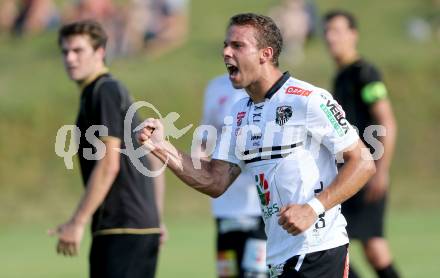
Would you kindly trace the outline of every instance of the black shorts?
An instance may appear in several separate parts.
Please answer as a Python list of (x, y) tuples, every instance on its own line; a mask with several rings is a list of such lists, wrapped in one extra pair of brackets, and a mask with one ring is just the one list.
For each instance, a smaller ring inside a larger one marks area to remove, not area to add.
[(374, 237), (384, 237), (384, 219), (386, 204), (386, 196), (379, 200), (374, 202), (365, 202), (366, 188), (365, 186), (364, 188), (352, 197), (342, 204), (342, 213), (347, 221), (347, 230), (349, 238), (365, 241)]
[(90, 278), (152, 278), (155, 276), (159, 247), (159, 234), (144, 235), (118, 234), (116, 235), (100, 235), (93, 238), (89, 257), (90, 269)]
[[(275, 275), (270, 277), (287, 278), (348, 278), (349, 269), (348, 245), (349, 244), (326, 250), (315, 252), (300, 256), (295, 256), (286, 261), (282, 269), (282, 273), (277, 276)], [(276, 272), (276, 270), (271, 269), (271, 272)]]
[(233, 219), (216, 219), (217, 229), (217, 271), (218, 277), (261, 278), (268, 278), (265, 257), (266, 235), (264, 229), (264, 224), (261, 217), (247, 217), (248, 224), (253, 223), (256, 225), (243, 225), (242, 227), (235, 225), (230, 229), (225, 228), (227, 224), (236, 221)]

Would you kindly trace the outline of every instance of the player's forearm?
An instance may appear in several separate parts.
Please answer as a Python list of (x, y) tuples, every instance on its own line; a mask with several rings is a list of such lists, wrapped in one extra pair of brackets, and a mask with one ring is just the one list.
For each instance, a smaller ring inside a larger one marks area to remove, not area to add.
[(119, 172), (119, 164), (110, 166), (108, 162), (104, 160), (99, 161), (93, 170), (90, 177), (84, 194), (81, 199), (79, 204), (73, 216), (72, 215), (72, 220), (78, 223), (84, 224), (89, 221), (93, 214), (102, 203), (103, 202)]
[(397, 134), (397, 125), (393, 117), (385, 122), (379, 123), (385, 127), (386, 131), (386, 135), (381, 137), (379, 139), (382, 144), (384, 148), (384, 152), (382, 156), (376, 162), (377, 172), (388, 172), (389, 170), (394, 153)]
[(218, 197), (226, 190), (228, 183), (224, 179), (224, 175), (216, 173), (212, 170), (211, 163), (201, 159), (200, 169), (195, 169), (190, 156), (178, 150), (168, 142), (165, 141), (161, 146), (156, 148), (153, 152), (162, 162), (167, 163), (168, 168), (180, 179), (189, 186), (202, 193), (214, 197)]
[(339, 170), (339, 172), (332, 183), (317, 197), (326, 209), (327, 210), (345, 201), (359, 191), (367, 182), (375, 172), (375, 166), (372, 158), (363, 157), (361, 154), (361, 146), (365, 146), (359, 141), (354, 150), (349, 151), (349, 155), (344, 155), (344, 165)]

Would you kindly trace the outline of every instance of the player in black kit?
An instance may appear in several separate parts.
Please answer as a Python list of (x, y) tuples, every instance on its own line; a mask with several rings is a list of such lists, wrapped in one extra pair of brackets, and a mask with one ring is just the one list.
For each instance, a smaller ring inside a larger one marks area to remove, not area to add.
[[(389, 183), (389, 170), (395, 145), (396, 133), (396, 125), (390, 101), (387, 96), (387, 90), (377, 69), (358, 55), (357, 48), (358, 33), (355, 18), (350, 13), (343, 11), (328, 12), (324, 18), (325, 28), (325, 39), (330, 52), (338, 67), (338, 72), (334, 80), (334, 96), (345, 111), (347, 120), (358, 128), (360, 136), (373, 155), (376, 163), (377, 172), (369, 181), (364, 188), (351, 198), (342, 204), (343, 213), (348, 223), (347, 228), (350, 239), (360, 239), (367, 259), (379, 277), (399, 277), (392, 263), (391, 253), (384, 235), (384, 215)], [(373, 132), (371, 125), (381, 125), (382, 129), (378, 130), (380, 134)], [(358, 277), (351, 265), (349, 278)], [(386, 131), (386, 136), (381, 132)], [(377, 142), (382, 144), (371, 144)], [(384, 148), (377, 147), (379, 145)]]
[[(71, 256), (78, 253), (85, 226), (88, 221), (92, 220), (91, 228), (93, 236), (89, 259), (90, 265), (90, 278), (101, 277), (135, 277), (152, 278), (155, 274), (161, 232), (160, 215), (164, 182), (163, 177), (155, 179), (145, 176), (136, 169), (128, 157), (120, 153), (118, 149), (125, 149), (127, 142), (124, 138), (124, 118), (132, 102), (127, 90), (109, 74), (104, 62), (107, 35), (99, 24), (92, 21), (84, 21), (70, 24), (62, 27), (59, 33), (59, 45), (62, 51), (64, 64), (69, 77), (81, 87), (80, 109), (77, 118), (77, 126), (81, 132), (79, 143), (79, 160), (83, 180), (86, 190), (70, 220), (50, 232), (59, 238), (57, 249), (58, 253)], [(155, 169), (160, 167), (159, 161), (151, 156), (139, 158), (145, 167), (151, 166)], [(129, 128), (130, 133), (140, 122), (135, 116)], [(101, 157), (93, 159), (92, 154), (99, 156), (99, 146), (105, 150)], [(140, 145), (133, 139), (132, 143), (136, 149)]]

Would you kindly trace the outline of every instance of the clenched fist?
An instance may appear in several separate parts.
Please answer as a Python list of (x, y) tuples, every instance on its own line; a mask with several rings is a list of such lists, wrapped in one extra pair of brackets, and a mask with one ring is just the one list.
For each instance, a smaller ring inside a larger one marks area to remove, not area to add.
[(297, 235), (307, 230), (316, 220), (317, 216), (313, 209), (307, 204), (302, 205), (289, 205), (282, 208), (278, 215), (279, 217), (278, 224), (284, 228), (287, 232), (293, 235)]
[(142, 124), (138, 126), (135, 130), (137, 132), (136, 137), (139, 143), (144, 146), (148, 148), (150, 151), (154, 151), (157, 147), (165, 141), (164, 136), (164, 131), (163, 124), (157, 119), (151, 118), (147, 118)]

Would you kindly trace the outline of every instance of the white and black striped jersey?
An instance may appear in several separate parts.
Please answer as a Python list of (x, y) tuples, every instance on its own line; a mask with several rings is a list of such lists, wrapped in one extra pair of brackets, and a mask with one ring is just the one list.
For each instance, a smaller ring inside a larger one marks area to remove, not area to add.
[(264, 102), (255, 103), (248, 97), (237, 102), (231, 110), (232, 123), (223, 127), (222, 139), (217, 146), (213, 158), (223, 160), (240, 165), (241, 169), (253, 177), (259, 196), (267, 237), (267, 264), (272, 265), (281, 264), (291, 257), (332, 248), (349, 243), (345, 228), (346, 222), (340, 211), (340, 205), (335, 206), (319, 216), (315, 224), (302, 234), (295, 236), (287, 233), (278, 223), (278, 213), (282, 207), (291, 204), (302, 204), (306, 203), (331, 183), (337, 174), (336, 155), (355, 143), (359, 138), (354, 128), (346, 121), (344, 112), (328, 92), (305, 82), (293, 78), (286, 72), (268, 92)]

